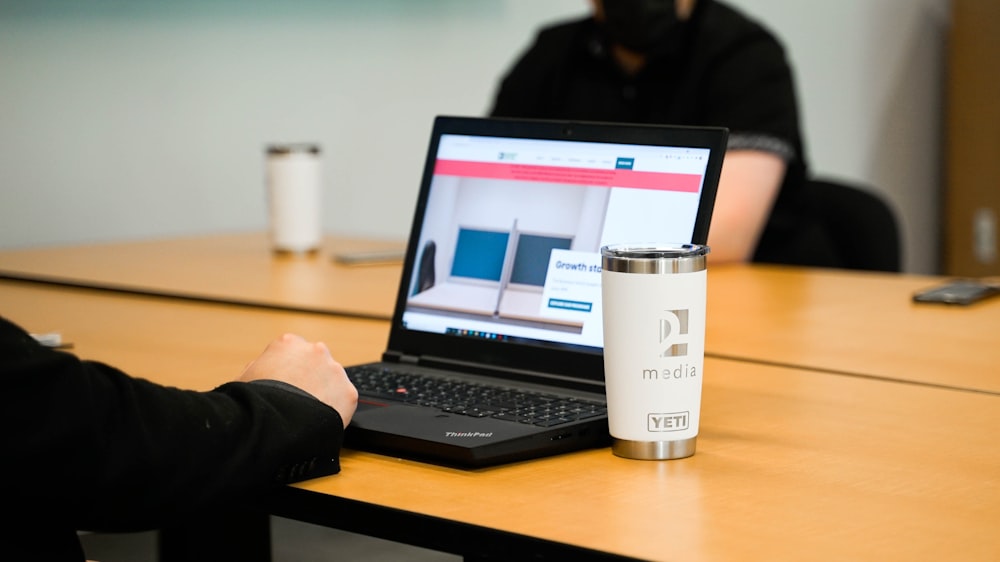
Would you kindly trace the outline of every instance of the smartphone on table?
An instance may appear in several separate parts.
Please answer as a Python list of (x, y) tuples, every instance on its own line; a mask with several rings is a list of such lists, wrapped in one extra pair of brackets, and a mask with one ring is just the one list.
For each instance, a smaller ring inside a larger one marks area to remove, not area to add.
[(938, 303), (958, 305), (970, 305), (1000, 293), (1000, 284), (985, 282), (973, 279), (955, 279), (916, 292), (913, 296), (913, 301), (921, 303)]

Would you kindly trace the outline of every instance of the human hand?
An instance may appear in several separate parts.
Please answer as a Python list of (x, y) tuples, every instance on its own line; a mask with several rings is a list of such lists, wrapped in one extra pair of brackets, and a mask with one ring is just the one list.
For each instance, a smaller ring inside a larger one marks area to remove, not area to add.
[(310, 342), (299, 336), (292, 334), (286, 334), (269, 343), (262, 354), (248, 364), (237, 380), (244, 382), (259, 380), (275, 380), (290, 384), (304, 391), (340, 412), (345, 428), (349, 423), (357, 407), (358, 397), (357, 390), (348, 378), (343, 366), (333, 358), (327, 346), (321, 342)]

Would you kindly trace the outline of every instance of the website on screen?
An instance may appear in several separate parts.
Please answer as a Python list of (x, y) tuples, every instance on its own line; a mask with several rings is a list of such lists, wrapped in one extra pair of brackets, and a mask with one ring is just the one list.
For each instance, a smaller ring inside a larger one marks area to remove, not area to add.
[(421, 230), (418, 261), (403, 322), (412, 329), (496, 339), (524, 338), (599, 348), (603, 343), (600, 290), (601, 246), (622, 243), (690, 243), (709, 157), (709, 149), (448, 135), (441, 138)]

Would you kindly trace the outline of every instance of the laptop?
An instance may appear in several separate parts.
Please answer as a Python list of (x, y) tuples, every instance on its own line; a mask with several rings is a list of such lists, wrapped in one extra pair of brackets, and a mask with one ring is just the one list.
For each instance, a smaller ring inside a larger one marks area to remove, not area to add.
[(728, 132), (723, 128), (686, 127), (440, 116), (434, 120), (387, 346), (379, 362), (347, 367), (360, 393), (359, 405), (344, 439), (347, 447), (449, 466), (472, 468), (514, 462), (610, 444), (604, 392), (600, 247), (617, 242), (706, 243)]

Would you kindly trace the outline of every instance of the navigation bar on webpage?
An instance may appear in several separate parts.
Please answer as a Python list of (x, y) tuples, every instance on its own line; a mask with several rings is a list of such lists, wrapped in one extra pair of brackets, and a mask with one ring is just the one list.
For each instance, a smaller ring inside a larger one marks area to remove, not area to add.
[(700, 190), (703, 176), (696, 174), (637, 171), (623, 167), (610, 169), (520, 164), (437, 159), (434, 172), (437, 175), (533, 182), (557, 183), (603, 187), (620, 187), (696, 193)]

